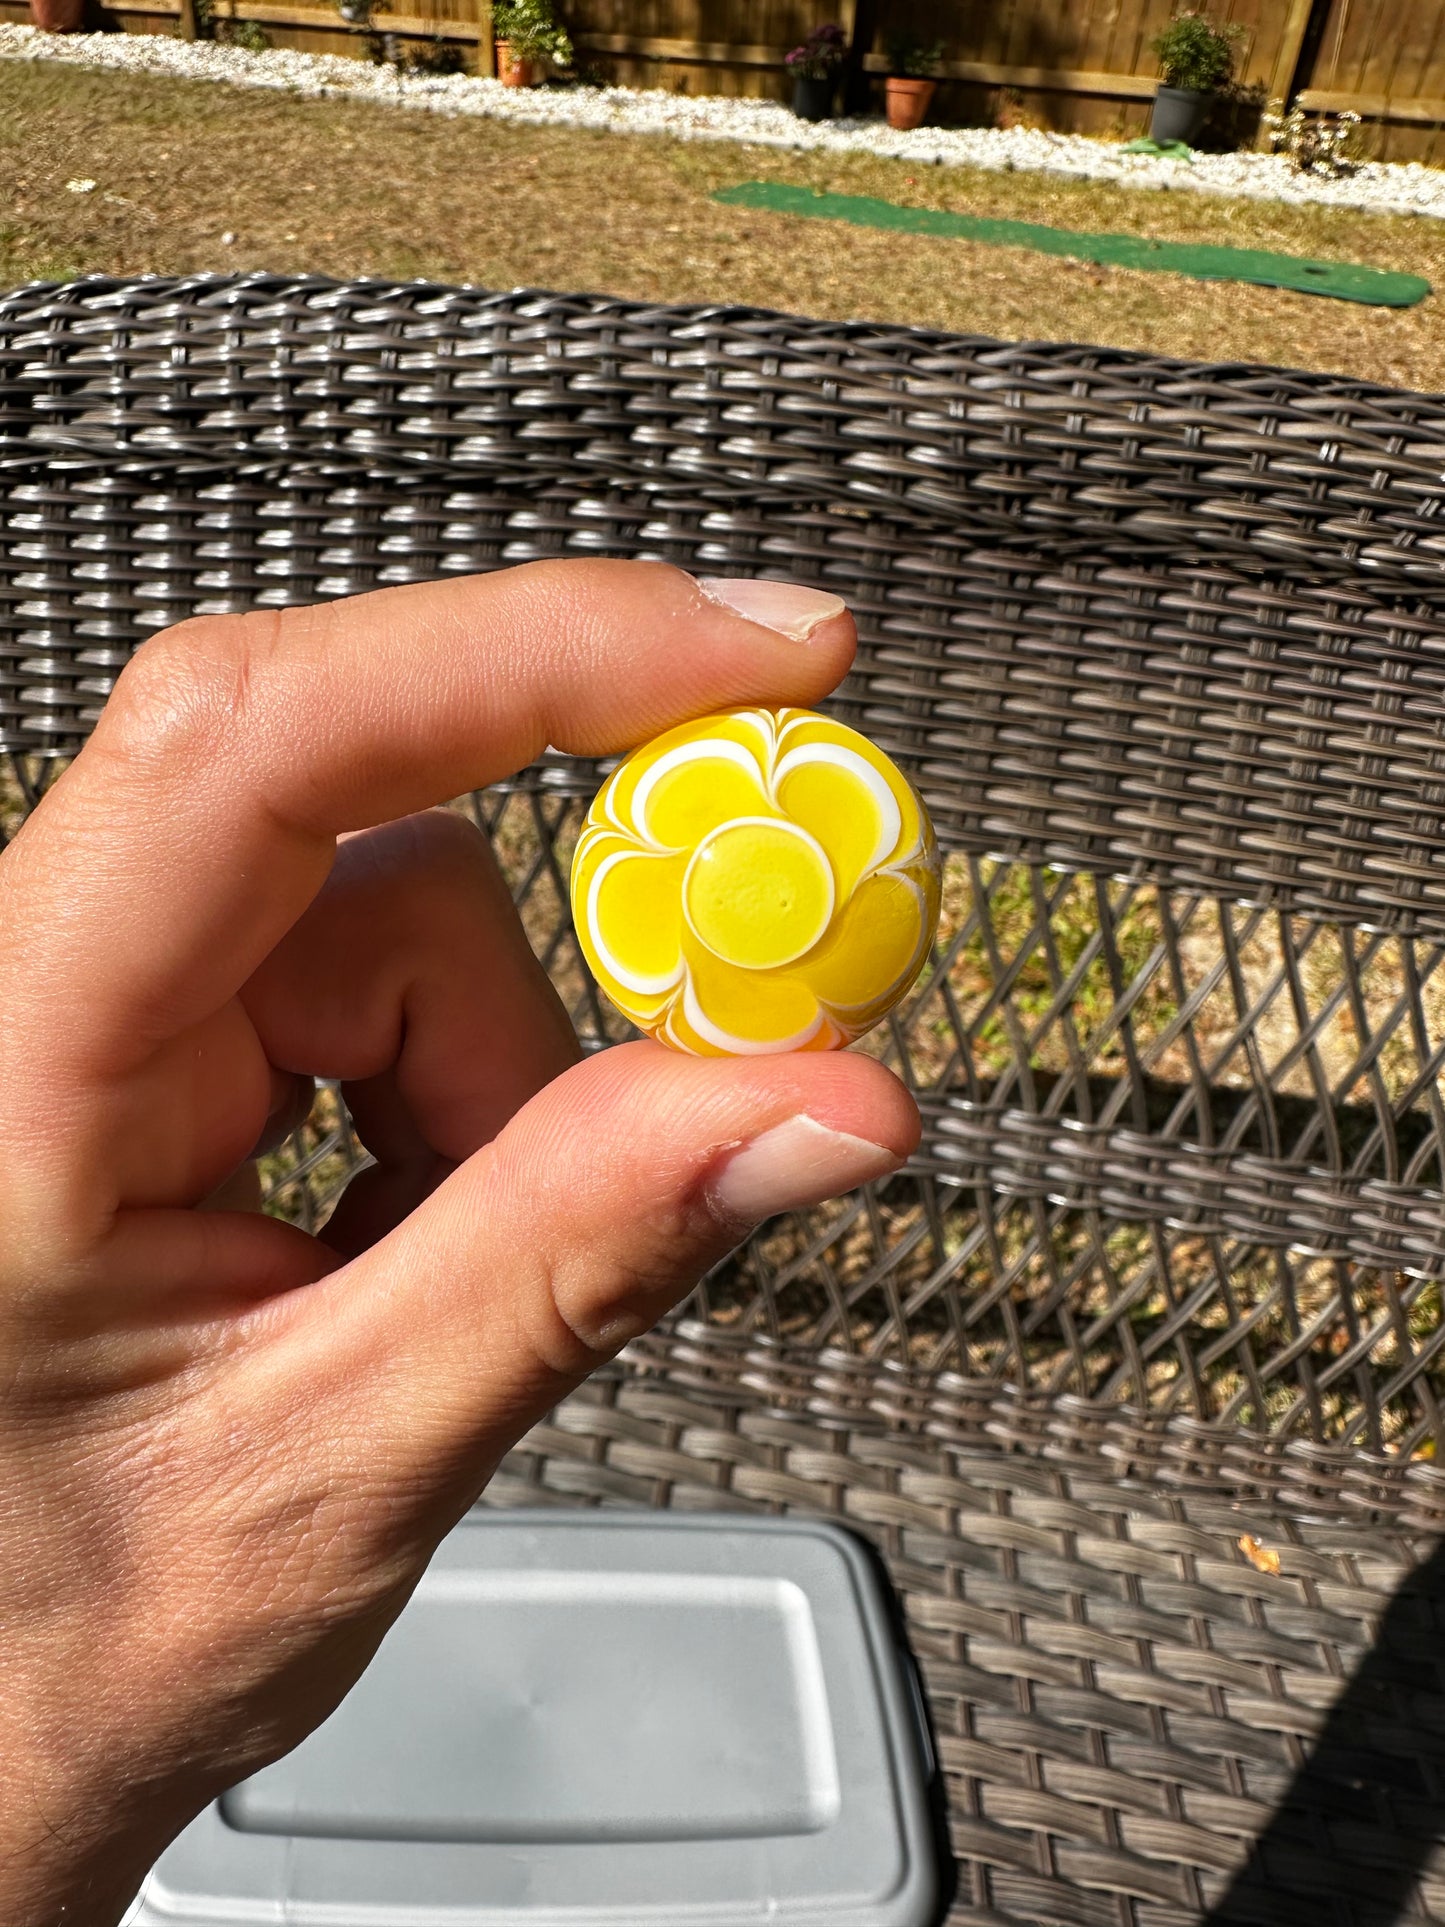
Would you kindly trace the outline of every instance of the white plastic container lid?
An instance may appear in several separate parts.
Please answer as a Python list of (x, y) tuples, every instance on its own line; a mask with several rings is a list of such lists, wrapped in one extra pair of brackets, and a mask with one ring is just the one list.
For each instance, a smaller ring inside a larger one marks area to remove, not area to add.
[(335, 1714), (285, 1758), (228, 1792), (182, 1834), (154, 1868), (133, 1915), (134, 1927), (559, 1927), (928, 1927), (938, 1907), (938, 1858), (926, 1800), (930, 1766), (918, 1695), (870, 1559), (844, 1531), (805, 1521), (633, 1513), (512, 1514), (475, 1511), (448, 1537), (364, 1676)]

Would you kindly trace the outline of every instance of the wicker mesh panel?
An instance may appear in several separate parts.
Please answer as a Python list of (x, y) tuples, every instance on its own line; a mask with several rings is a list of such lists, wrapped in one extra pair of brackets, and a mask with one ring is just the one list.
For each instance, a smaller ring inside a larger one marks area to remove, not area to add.
[[(1406, 1456), (1438, 1433), (1442, 1382), (1440, 1280), (1445, 1268), (1438, 1078), (1445, 998), (1437, 951), (1418, 944), (1336, 929), (1094, 880), (953, 857), (947, 866), (943, 933), (925, 982), (867, 1046), (899, 1069), (920, 1096), (926, 1136), (905, 1177), (765, 1227), (703, 1285), (693, 1309), (717, 1332), (983, 1380), (1390, 1451)], [(490, 834), (534, 944), (588, 1049), (633, 1034), (585, 971), (571, 921), (566, 875), (584, 806), (570, 765), (556, 788), (509, 784), (457, 804)], [(362, 1159), (336, 1090), (323, 1090), (308, 1127), (264, 1165), (270, 1208), (314, 1231)], [(9, 760), (32, 794), (54, 764)]]
[(36, 287), (0, 298), (0, 461), (10, 478), (0, 617), (0, 747), (74, 749), (128, 647), (190, 612), (287, 604), (551, 553), (633, 554), (750, 573), (772, 567), (843, 588), (858, 611), (866, 648), (842, 704), (913, 769), (956, 848), (1004, 850), (1107, 872), (1141, 870), (1171, 884), (1445, 935), (1445, 859), (1434, 831), (1445, 796), (1445, 748), (1438, 735), (1442, 404), (1353, 381), (1254, 368), (1208, 368), (1109, 350), (1005, 344), (724, 309), (673, 310), (588, 298), (258, 278)]
[[(1444, 1265), (1441, 942), (1445, 937), (1445, 734), (1437, 724), (1445, 622), (1432, 613), (1442, 422), (1439, 403), (1345, 381), (1071, 348), (1022, 347), (725, 310), (670, 311), (593, 299), (265, 280), (40, 287), (0, 298), (0, 457), (9, 473), (6, 565), (0, 573), (0, 728), (10, 749), (12, 815), (89, 727), (121, 662), (145, 633), (193, 612), (276, 606), (560, 552), (654, 555), (716, 570), (786, 570), (846, 591), (865, 642), (838, 708), (901, 756), (928, 796), (950, 855), (942, 945), (924, 984), (875, 1044), (918, 1090), (927, 1128), (910, 1176), (880, 1194), (767, 1231), (706, 1292), (716, 1326), (1319, 1436), (1411, 1449), (1434, 1425), (1439, 1282)], [(586, 977), (567, 921), (565, 878), (578, 811), (599, 770), (559, 761), (471, 807), (499, 843), (532, 937), (589, 1044), (625, 1034)], [(278, 1206), (308, 1223), (355, 1156), (334, 1116), (274, 1179)]]
[(1270, 582), (1184, 550), (1174, 558), (1022, 556), (861, 511), (712, 508), (704, 498), (580, 497), (562, 482), (543, 504), (477, 492), (320, 486), (306, 472), (223, 481), (177, 480), (164, 490), (117, 475), (11, 482), (0, 581), (0, 748), (65, 752), (79, 746), (127, 653), (148, 633), (191, 614), (287, 605), (557, 554), (641, 555), (716, 572), (783, 571), (842, 590), (858, 618), (863, 649), (836, 708), (893, 751), (918, 783), (951, 846), (1154, 877), (1184, 887), (1445, 936), (1445, 853), (1435, 832), (1445, 800), (1445, 745), (1436, 726), (1445, 678), (1445, 621), (1371, 578), (1363, 585)]
[(826, 500), (911, 522), (1074, 551), (1204, 548), (1242, 561), (1351, 577), (1363, 566), (1438, 593), (1438, 509), (1445, 405), (1357, 380), (1245, 366), (1207, 367), (1116, 350), (998, 342), (909, 328), (813, 321), (735, 308), (666, 308), (593, 297), (255, 276), (35, 285), (0, 298), (0, 459), (132, 455), (178, 467), (343, 457), (397, 478), (418, 465), (550, 494), (558, 475), (748, 503)]
[(1437, 1821), (1445, 1785), (1445, 1559), (1428, 1547), (1445, 1521), (1445, 1476), (1430, 1464), (1390, 1466), (1183, 1422), (1117, 1417), (1070, 1399), (1042, 1399), (912, 1375), (827, 1351), (808, 1359), (687, 1324), (650, 1337), (571, 1398), (507, 1458), (488, 1492), (498, 1506), (611, 1505), (834, 1515), (877, 1545), (903, 1595), (909, 1637), (927, 1686), (959, 1883), (948, 1927), (1390, 1927), (1445, 1920), (1445, 1869)]
[[(1436, 1435), (1443, 1381), (1440, 1280), (1445, 1271), (1440, 1065), (1445, 1053), (1445, 972), (1439, 946), (1022, 865), (950, 856), (940, 941), (923, 984), (867, 1046), (896, 1067), (920, 1096), (926, 1135), (906, 1178), (764, 1228), (702, 1290), (698, 1309), (717, 1329), (1028, 1387), (1408, 1453)], [(562, 764), (460, 804), (491, 836), (531, 937), (588, 1048), (631, 1034), (585, 971), (572, 926), (565, 881), (590, 779)], [(361, 1157), (335, 1092), (323, 1094), (308, 1130), (266, 1165), (271, 1208), (315, 1230)], [(35, 793), (54, 765), (11, 757), (13, 808)]]
[[(551, 554), (653, 555), (712, 571), (781, 572), (840, 588), (859, 613), (864, 649), (839, 707), (900, 755), (930, 797), (951, 857), (940, 951), (878, 1048), (918, 1089), (926, 1135), (911, 1169), (887, 1184), (765, 1228), (675, 1318), (572, 1396), (504, 1462), (493, 1503), (831, 1512), (885, 1555), (928, 1683), (959, 1880), (948, 1927), (1373, 1927), (1445, 1921), (1445, 1669), (1445, 1473), (1435, 1469), (1442, 1258), (1441, 969), (1441, 402), (1339, 379), (714, 310), (678, 311), (583, 298), (256, 279), (70, 285), (0, 296), (0, 833), (8, 834), (86, 735), (121, 664), (144, 635), (191, 612), (286, 604)], [(492, 834), (532, 937), (589, 1047), (625, 1034), (583, 971), (566, 915), (565, 867), (596, 768), (555, 762), (461, 805)], [(363, 1155), (330, 1088), (303, 1131), (265, 1164), (270, 1207), (314, 1230)]]

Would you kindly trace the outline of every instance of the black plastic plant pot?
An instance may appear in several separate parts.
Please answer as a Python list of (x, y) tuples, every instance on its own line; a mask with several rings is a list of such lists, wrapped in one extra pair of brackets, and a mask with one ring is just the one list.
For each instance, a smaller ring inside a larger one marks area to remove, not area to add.
[(800, 76), (794, 81), (793, 110), (798, 117), (811, 122), (823, 121), (831, 116), (834, 90), (833, 78), (812, 78)]
[(1215, 97), (1212, 92), (1169, 87), (1161, 84), (1157, 90), (1151, 118), (1150, 137), (1161, 146), (1171, 142), (1194, 143), (1203, 127)]

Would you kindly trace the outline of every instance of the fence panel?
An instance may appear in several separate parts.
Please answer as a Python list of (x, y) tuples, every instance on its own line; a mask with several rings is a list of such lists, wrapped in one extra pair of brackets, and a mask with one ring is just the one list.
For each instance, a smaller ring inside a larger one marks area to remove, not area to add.
[[(1144, 128), (1158, 72), (1151, 40), (1168, 22), (1176, 0), (907, 0), (560, 0), (586, 78), (704, 93), (788, 96), (784, 54), (816, 26), (835, 18), (856, 31), (870, 108), (880, 109), (888, 40), (895, 31), (942, 43), (944, 68), (934, 118), (943, 123), (976, 124), (1019, 120), (1053, 128), (1128, 134)], [(1297, 87), (1305, 107), (1330, 112), (1353, 106), (1367, 118), (1371, 150), (1389, 158), (1445, 159), (1445, 0), (1214, 0), (1213, 16), (1240, 26), (1240, 79), (1263, 98)], [(218, 16), (260, 22), (276, 42), (322, 51), (363, 52), (363, 39), (340, 19), (333, 0), (213, 0)], [(437, 34), (460, 42), (482, 71), (490, 71), (489, 0), (392, 0), (377, 28), (413, 40)], [(139, 31), (174, 32), (184, 0), (100, 0), (112, 24)], [(0, 0), (0, 19), (26, 19), (24, 0)]]
[(1440, 127), (1445, 123), (1445, 0), (1413, 0), (1413, 4), (1391, 6), (1388, 0), (1322, 0), (1314, 55), (1302, 97), (1306, 105), (1334, 112), (1351, 106), (1375, 124), (1374, 150), (1391, 158), (1445, 159)]
[[(997, 116), (1003, 89), (1014, 115), (1052, 127), (1090, 131), (1136, 132), (1144, 126), (1158, 73), (1152, 42), (1174, 13), (1173, 0), (1068, 0), (1063, 6), (1046, 0), (1001, 0), (993, 6), (960, 9), (952, 0), (882, 0), (868, 65), (878, 75), (886, 71), (888, 41), (895, 30), (943, 42), (945, 84), (938, 101), (939, 118), (978, 122)], [(1238, 61), (1240, 81), (1267, 94), (1282, 67), (1292, 69), (1311, 0), (1227, 0), (1213, 10), (1216, 18), (1241, 28)]]

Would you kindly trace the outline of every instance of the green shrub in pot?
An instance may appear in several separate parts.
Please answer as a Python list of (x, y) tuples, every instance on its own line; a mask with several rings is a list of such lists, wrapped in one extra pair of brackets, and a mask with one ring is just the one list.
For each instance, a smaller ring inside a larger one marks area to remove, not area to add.
[(569, 36), (558, 20), (552, 0), (493, 0), (492, 22), (499, 75), (512, 84), (526, 85), (544, 64), (566, 69), (573, 61), (573, 47)]
[(1179, 141), (1194, 143), (1220, 90), (1227, 86), (1233, 75), (1237, 42), (1243, 29), (1235, 25), (1216, 27), (1207, 14), (1193, 9), (1179, 12), (1151, 44), (1159, 60), (1161, 76), (1151, 119), (1150, 135), (1160, 146)]

